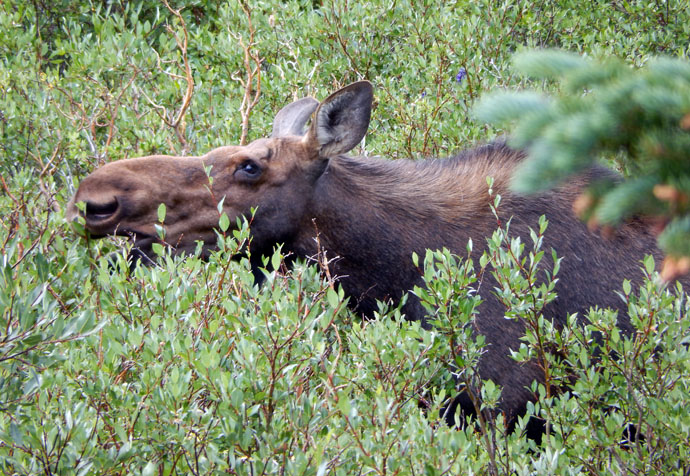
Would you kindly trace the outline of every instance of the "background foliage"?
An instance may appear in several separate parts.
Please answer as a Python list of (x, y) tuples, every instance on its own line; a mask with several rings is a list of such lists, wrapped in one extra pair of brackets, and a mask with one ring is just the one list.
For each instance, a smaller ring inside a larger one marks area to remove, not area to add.
[[(587, 325), (551, 330), (537, 307), (510, 314), (548, 335), (562, 357), (551, 361), (548, 349), (528, 335), (516, 358), (539, 357), (555, 379), (533, 392), (542, 398), (528, 411), (551, 421), (540, 447), (517, 432), (507, 435), (500, 417), (455, 431), (440, 423), (441, 403), (454, 389), (450, 365), (489, 409), (501, 392), (471, 372), (483, 342), (468, 332), (476, 316), (471, 284), (485, 268), (510, 277), (506, 302), (526, 291), (538, 270), (524, 263), (538, 262), (538, 238), (529, 250), (500, 229), (492, 239), (492, 253), (475, 265), (440, 252), (420, 262), (430, 283), (426, 299), (440, 326), (433, 333), (399, 322), (396, 310), (382, 306), (379, 320), (365, 323), (347, 311), (338, 288), (305, 265), (270, 273), (265, 286), (255, 287), (246, 261), (228, 261), (246, 237), (246, 229), (222, 240), (220, 254), (210, 260), (161, 258), (160, 266), (127, 272), (122, 251), (109, 262), (105, 255), (123, 245), (115, 240), (85, 243), (64, 222), (63, 209), (81, 177), (104, 162), (157, 152), (198, 154), (219, 145), (245, 142), (268, 134), (274, 112), (289, 101), (309, 94), (319, 98), (348, 83), (366, 77), (377, 87), (371, 130), (360, 152), (392, 157), (445, 155), (502, 132), (474, 121), (469, 111), (482, 93), (499, 88), (556, 89), (552, 82), (525, 79), (510, 68), (511, 53), (524, 47), (557, 47), (594, 56), (611, 55), (641, 66), (657, 53), (688, 58), (690, 17), (685, 2), (596, 2), (596, 6), (575, 1), (369, 2), (328, 1), (242, 2), (187, 1), (168, 5), (155, 1), (6, 1), (0, 5), (0, 220), (0, 472), (7, 474), (501, 474), (688, 474), (688, 326), (686, 301), (650, 282), (637, 295), (622, 287), (638, 332), (627, 338), (616, 333), (612, 312), (592, 312)], [(622, 443), (627, 422), (633, 422), (644, 438)], [(572, 394), (551, 391), (572, 375), (578, 378)], [(452, 343), (461, 342), (465, 355), (451, 355)], [(594, 345), (592, 334), (605, 336)], [(279, 251), (270, 259), (280, 265)]]

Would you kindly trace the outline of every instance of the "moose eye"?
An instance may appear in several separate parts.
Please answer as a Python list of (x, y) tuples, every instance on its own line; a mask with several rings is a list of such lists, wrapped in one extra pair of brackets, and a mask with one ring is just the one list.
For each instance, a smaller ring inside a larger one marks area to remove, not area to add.
[(248, 160), (241, 163), (237, 168), (234, 175), (238, 178), (252, 181), (257, 179), (261, 175), (262, 171), (258, 164), (250, 160)]

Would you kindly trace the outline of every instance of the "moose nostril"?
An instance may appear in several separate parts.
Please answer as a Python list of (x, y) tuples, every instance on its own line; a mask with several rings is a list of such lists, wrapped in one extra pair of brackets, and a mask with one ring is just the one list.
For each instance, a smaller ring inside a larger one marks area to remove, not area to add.
[(102, 220), (112, 217), (118, 209), (118, 202), (115, 198), (113, 201), (108, 203), (100, 204), (89, 202), (86, 203), (86, 212), (85, 214), (87, 219), (98, 220)]

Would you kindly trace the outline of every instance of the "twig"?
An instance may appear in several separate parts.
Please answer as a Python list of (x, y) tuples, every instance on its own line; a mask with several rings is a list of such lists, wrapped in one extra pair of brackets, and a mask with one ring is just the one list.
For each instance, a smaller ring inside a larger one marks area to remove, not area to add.
[[(242, 48), (244, 53), (245, 80), (237, 77), (232, 77), (242, 85), (244, 89), (244, 93), (240, 109), (242, 123), (241, 130), (240, 145), (246, 145), (249, 128), (249, 122), (252, 111), (257, 104), (261, 93), (261, 64), (262, 60), (258, 54), (253, 52), (253, 47), (257, 45), (254, 40), (255, 30), (252, 23), (251, 16), (251, 10), (242, 0), (238, 0), (240, 6), (245, 13), (247, 18), (249, 35), (248, 43), (245, 43), (242, 37), (238, 35), (233, 35), (237, 40)], [(252, 68), (252, 60), (256, 64)]]
[(136, 69), (134, 73), (130, 79), (118, 95), (116, 99), (114, 109), (111, 113), (111, 117), (108, 126), (108, 135), (105, 146), (106, 151), (104, 155), (107, 154), (107, 150), (114, 136), (114, 126), (115, 122), (121, 102), (122, 97), (127, 89), (131, 86), (138, 75), (140, 70)]
[(179, 127), (184, 125), (184, 117), (190, 105), (194, 90), (194, 82), (188, 56), (188, 33), (185, 22), (179, 10), (175, 10), (171, 8), (167, 0), (162, 0), (167, 9), (179, 20), (184, 34), (182, 41), (174, 30), (168, 25), (167, 30), (173, 34), (177, 45), (180, 50), (182, 55), (185, 73), (184, 81), (188, 84), (183, 99), (182, 105), (177, 114), (172, 121), (164, 118), (166, 124), (173, 128), (179, 141), (182, 145), (182, 153), (187, 154), (189, 147), (184, 134), (184, 127)]

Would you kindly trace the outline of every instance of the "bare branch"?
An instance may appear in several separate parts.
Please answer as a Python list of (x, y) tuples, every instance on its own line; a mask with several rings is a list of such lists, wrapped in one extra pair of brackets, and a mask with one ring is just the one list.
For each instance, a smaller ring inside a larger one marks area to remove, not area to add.
[(179, 141), (182, 145), (182, 154), (188, 153), (189, 146), (184, 133), (184, 117), (191, 103), (194, 90), (194, 82), (188, 56), (188, 33), (185, 22), (179, 10), (175, 10), (169, 5), (168, 0), (162, 0), (167, 9), (179, 20), (184, 35), (182, 41), (174, 30), (169, 25), (166, 29), (174, 36), (176, 43), (182, 55), (185, 74), (184, 80), (186, 81), (187, 87), (183, 98), (182, 105), (172, 121), (165, 119), (166, 124), (173, 128)]
[(240, 109), (242, 124), (240, 141), (240, 145), (246, 145), (249, 127), (249, 122), (252, 111), (257, 104), (261, 93), (261, 64), (262, 60), (257, 52), (253, 49), (256, 45), (254, 40), (255, 30), (252, 23), (251, 16), (251, 8), (241, 0), (237, 0), (246, 15), (248, 24), (249, 39), (247, 44), (241, 36), (235, 36), (243, 50), (244, 56), (245, 80), (237, 79), (244, 88), (244, 93)]

